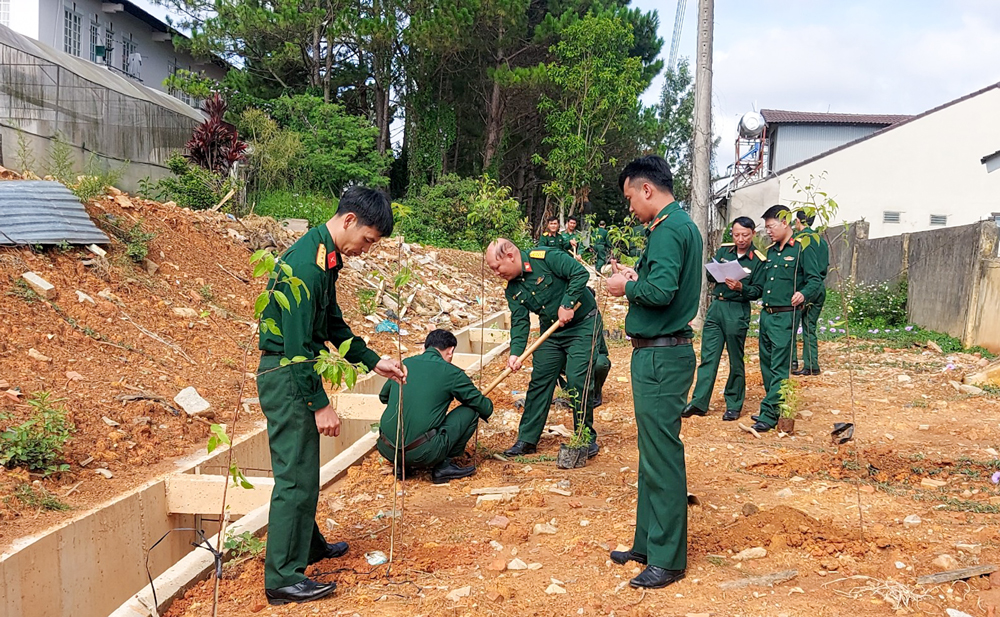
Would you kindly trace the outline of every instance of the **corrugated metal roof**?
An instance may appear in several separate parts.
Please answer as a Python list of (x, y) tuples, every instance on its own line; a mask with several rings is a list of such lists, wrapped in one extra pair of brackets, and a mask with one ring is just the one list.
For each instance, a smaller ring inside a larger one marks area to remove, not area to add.
[(62, 184), (52, 181), (0, 181), (0, 245), (57, 244), (65, 242), (72, 244), (109, 244), (109, 238), (95, 226), (79, 199)]
[(867, 114), (824, 113), (816, 112), (804, 112), (780, 110), (762, 109), (760, 112), (768, 123), (784, 124), (799, 123), (817, 124), (817, 123), (877, 125), (888, 126), (914, 117), (910, 115)]

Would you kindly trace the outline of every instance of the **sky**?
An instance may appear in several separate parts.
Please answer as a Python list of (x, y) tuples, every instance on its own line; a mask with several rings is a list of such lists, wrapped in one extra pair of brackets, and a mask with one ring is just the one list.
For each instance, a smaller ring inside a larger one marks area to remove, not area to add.
[[(733, 162), (737, 123), (742, 113), (763, 108), (816, 112), (917, 114), (1000, 81), (1000, 0), (715, 0), (715, 11), (712, 108), (715, 134), (722, 139), (718, 153), (719, 172)], [(668, 56), (673, 31), (676, 0), (633, 0), (632, 6), (660, 12), (660, 35), (664, 40), (663, 58)], [(695, 62), (699, 0), (688, 0), (678, 55)], [(661, 76), (643, 96), (648, 105), (657, 101), (662, 84)]]
[[(737, 122), (744, 112), (765, 108), (804, 111), (854, 113), (916, 114), (1000, 81), (1000, 0), (715, 0), (713, 115), (715, 134), (722, 138), (718, 153), (719, 172), (733, 161)], [(664, 40), (662, 58), (667, 59), (673, 31), (677, 0), (632, 0), (632, 5), (645, 11), (658, 10), (661, 36)], [(697, 34), (698, 0), (688, 0), (678, 53), (694, 66)], [(657, 102), (663, 82), (661, 75), (642, 97), (646, 105)], [(166, 12), (147, 0), (135, 0), (160, 17)]]

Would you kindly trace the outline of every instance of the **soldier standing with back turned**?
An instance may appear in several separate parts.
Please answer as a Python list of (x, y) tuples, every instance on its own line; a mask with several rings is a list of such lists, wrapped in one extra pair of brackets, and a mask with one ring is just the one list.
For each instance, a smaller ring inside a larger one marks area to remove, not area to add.
[(821, 373), (818, 360), (818, 339), (817, 326), (826, 298), (825, 281), (828, 273), (829, 261), (829, 246), (824, 237), (811, 228), (816, 216), (808, 216), (804, 210), (797, 210), (794, 223), (797, 238), (808, 237), (806, 251), (814, 252), (814, 256), (820, 268), (820, 272), (824, 285), (815, 301), (805, 304), (800, 312), (795, 312), (796, 318), (793, 324), (793, 335), (795, 337), (801, 322), (803, 339), (803, 363), (801, 369), (795, 371), (798, 356), (797, 348), (793, 343), (792, 352), (792, 374), (799, 376), (817, 375)]

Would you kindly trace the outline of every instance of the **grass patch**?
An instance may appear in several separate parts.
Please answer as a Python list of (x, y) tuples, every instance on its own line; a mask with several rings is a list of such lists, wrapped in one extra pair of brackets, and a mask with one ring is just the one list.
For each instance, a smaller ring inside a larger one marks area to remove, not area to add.
[(338, 201), (322, 194), (307, 192), (300, 193), (289, 190), (279, 190), (261, 195), (255, 206), (255, 213), (262, 216), (270, 216), (279, 220), (289, 218), (308, 219), (310, 227), (315, 227), (325, 224), (336, 212)]
[(55, 511), (66, 511), (72, 509), (69, 505), (62, 502), (44, 488), (40, 487), (34, 487), (26, 482), (17, 486), (13, 494), (21, 503), (29, 507)]
[(529, 464), (547, 462), (551, 462), (556, 460), (556, 456), (543, 454), (542, 455), (530, 456), (518, 456), (509, 460), (521, 464)]
[(12, 287), (6, 292), (6, 295), (18, 298), (28, 303), (33, 303), (41, 299), (39, 295), (21, 278), (14, 280)]

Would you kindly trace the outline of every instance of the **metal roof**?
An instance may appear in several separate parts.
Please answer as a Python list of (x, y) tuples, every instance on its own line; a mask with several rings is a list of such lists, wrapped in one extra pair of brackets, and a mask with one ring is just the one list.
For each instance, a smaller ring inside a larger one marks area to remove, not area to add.
[(861, 114), (804, 112), (766, 109), (762, 109), (760, 112), (768, 123), (783, 124), (845, 124), (878, 125), (888, 126), (912, 118), (912, 115)]
[(73, 244), (109, 244), (109, 238), (95, 226), (79, 199), (65, 185), (52, 181), (14, 181), (0, 181), (0, 245), (60, 244), (66, 242)]

